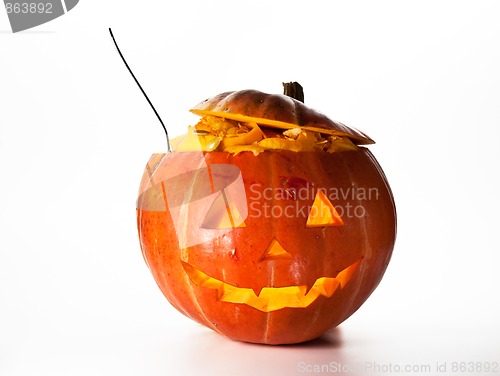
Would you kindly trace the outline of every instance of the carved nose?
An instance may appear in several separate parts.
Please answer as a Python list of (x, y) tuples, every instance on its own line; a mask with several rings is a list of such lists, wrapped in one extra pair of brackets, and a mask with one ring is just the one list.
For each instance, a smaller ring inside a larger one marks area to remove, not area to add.
[(291, 259), (292, 255), (286, 251), (284, 247), (274, 238), (273, 238), (266, 250), (260, 258), (259, 261), (264, 261), (280, 259)]

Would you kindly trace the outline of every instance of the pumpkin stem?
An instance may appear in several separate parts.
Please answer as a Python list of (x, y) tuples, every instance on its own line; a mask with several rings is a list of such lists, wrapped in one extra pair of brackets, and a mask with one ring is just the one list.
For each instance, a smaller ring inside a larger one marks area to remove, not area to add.
[(302, 86), (297, 82), (286, 82), (288, 83), (283, 83), (284, 93), (284, 95), (288, 96), (300, 101), (300, 102), (304, 103), (304, 92)]
[(111, 28), (109, 28), (109, 31), (116, 48), (118, 52), (126, 67), (130, 73), (143, 94), (153, 110), (160, 122), (163, 128), (167, 141), (167, 148), (168, 152), (171, 152), (171, 148), (170, 143), (168, 132), (162, 120), (152, 103), (137, 79), (129, 66), (120, 50), (112, 32)]

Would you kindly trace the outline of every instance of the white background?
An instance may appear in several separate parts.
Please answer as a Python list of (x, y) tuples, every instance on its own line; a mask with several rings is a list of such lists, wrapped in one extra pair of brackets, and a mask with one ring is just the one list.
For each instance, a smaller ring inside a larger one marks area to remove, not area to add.
[[(11, 34), (6, 12), (0, 12), (0, 375), (233, 375), (279, 375), (312, 374), (316, 366), (334, 374), (341, 363), (346, 374), (378, 375), (405, 369), (416, 375), (419, 367), (446, 367), (447, 374), (455, 374), (452, 362), (500, 362), (499, 190), (500, 84), (500, 3), (496, 1), (194, 1), (83, 1), (60, 19), (21, 33)], [(298, 80), (305, 88), (306, 103), (335, 119), (365, 131), (378, 142), (371, 147), (391, 182), (398, 209), (398, 238), (393, 258), (382, 283), (362, 308), (338, 328), (320, 340), (305, 345), (274, 347), (236, 343), (219, 336), (178, 314), (161, 295), (142, 259), (135, 226), (135, 199), (145, 163), (152, 153), (166, 151), (165, 139), (158, 121), (120, 60), (107, 30), (111, 26), (124, 54), (173, 135), (180, 134), (197, 119), (187, 111), (199, 101), (223, 91), (252, 88), (267, 92), (281, 92), (281, 82)]]

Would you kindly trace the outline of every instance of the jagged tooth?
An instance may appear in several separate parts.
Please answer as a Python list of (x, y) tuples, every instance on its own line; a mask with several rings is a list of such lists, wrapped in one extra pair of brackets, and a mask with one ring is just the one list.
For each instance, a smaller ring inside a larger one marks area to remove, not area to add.
[(354, 263), (344, 269), (340, 272), (338, 274), (336, 278), (336, 279), (340, 284), (341, 288), (344, 288), (351, 278), (353, 274), (357, 269), (361, 263), (362, 259), (360, 259)]
[(325, 289), (326, 295), (327, 297), (331, 297), (335, 292), (340, 285), (340, 283), (334, 278), (328, 278), (327, 285), (327, 287), (325, 284)]
[(224, 282), (223, 289), (223, 294), (219, 298), (219, 300), (228, 302), (237, 303), (247, 303), (256, 298), (255, 292), (251, 289), (235, 287)]
[(362, 258), (344, 269), (335, 278), (325, 277), (321, 277), (316, 280), (312, 287), (308, 291), (305, 285), (298, 286), (278, 287), (265, 287), (257, 291), (250, 288), (242, 288), (231, 285), (209, 276), (183, 261), (182, 264), (187, 274), (194, 283), (200, 286), (215, 289), (217, 290), (218, 299), (221, 301), (239, 304), (245, 304), (264, 312), (269, 312), (288, 307), (293, 308), (303, 308), (308, 306), (314, 302), (320, 295), (331, 297), (339, 287), (342, 288), (348, 283), (352, 276), (359, 266), (362, 260)]
[(306, 286), (288, 286), (290, 287), (272, 288), (263, 288), (259, 295), (259, 299), (262, 299), (262, 303), (266, 302), (265, 303), (267, 313), (268, 312), (280, 309), (287, 307), (294, 308), (301, 308), (305, 307), (304, 302), (305, 295), (306, 291)]

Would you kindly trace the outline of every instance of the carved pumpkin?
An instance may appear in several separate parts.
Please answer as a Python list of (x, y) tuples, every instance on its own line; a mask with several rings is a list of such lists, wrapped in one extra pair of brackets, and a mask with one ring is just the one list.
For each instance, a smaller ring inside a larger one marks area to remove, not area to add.
[(203, 117), (186, 135), (173, 142), (175, 152), (153, 155), (147, 165), (141, 185), (137, 208), (139, 236), (144, 257), (160, 289), (174, 307), (187, 316), (217, 332), (236, 340), (269, 344), (297, 343), (317, 338), (346, 319), (362, 305), (379, 283), (389, 262), (396, 236), (396, 216), (393, 198), (384, 173), (369, 150), (359, 145), (373, 143), (366, 135), (331, 120), (294, 99), (283, 95), (271, 95), (251, 90), (221, 94), (199, 104), (191, 111)]

